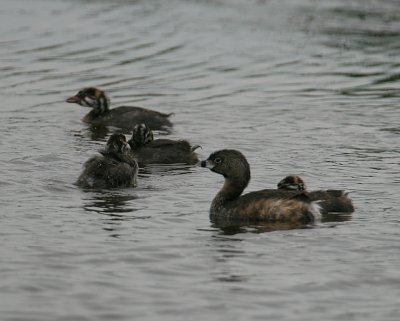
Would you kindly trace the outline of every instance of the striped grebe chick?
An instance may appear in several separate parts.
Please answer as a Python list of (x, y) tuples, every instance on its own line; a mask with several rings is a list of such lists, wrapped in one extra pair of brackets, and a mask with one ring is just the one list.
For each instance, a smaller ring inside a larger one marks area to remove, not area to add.
[(128, 142), (135, 157), (141, 167), (147, 164), (185, 164), (192, 165), (197, 163), (198, 159), (197, 155), (194, 151), (200, 146), (196, 145), (192, 147), (189, 142), (185, 140), (155, 139), (152, 131), (146, 124), (142, 123), (135, 126), (133, 130), (131, 139)]
[(75, 103), (85, 107), (89, 107), (93, 109), (83, 118), (84, 122), (95, 125), (114, 126), (122, 129), (126, 129), (130, 131), (133, 125), (145, 122), (151, 129), (156, 130), (165, 129), (172, 126), (172, 125), (168, 118), (172, 114), (167, 114), (152, 110), (140, 107), (126, 106), (122, 106), (110, 109), (110, 100), (106, 93), (98, 88), (90, 87), (81, 90), (75, 95), (67, 99), (66, 102), (71, 103)]
[(335, 190), (331, 189), (327, 190), (323, 190), (307, 191), (306, 186), (302, 178), (296, 175), (288, 175), (277, 184), (279, 190), (294, 191), (306, 191), (308, 195), (312, 201), (318, 201), (318, 204), (321, 208), (322, 212), (326, 213), (333, 212), (343, 212), (350, 213), (354, 211), (354, 208), (351, 200), (346, 192), (342, 190)]

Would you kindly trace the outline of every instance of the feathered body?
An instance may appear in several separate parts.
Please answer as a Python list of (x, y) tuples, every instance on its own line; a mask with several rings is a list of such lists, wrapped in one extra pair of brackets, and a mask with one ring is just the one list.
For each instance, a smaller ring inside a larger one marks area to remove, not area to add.
[(134, 155), (140, 166), (143, 166), (147, 164), (175, 164), (179, 163), (192, 165), (197, 163), (198, 159), (196, 153), (193, 151), (199, 146), (191, 146), (190, 143), (184, 140), (158, 139), (154, 139), (151, 129), (146, 124), (139, 124), (134, 127), (131, 139), (128, 142)]
[(106, 188), (129, 187), (136, 186), (137, 182), (138, 167), (137, 163), (131, 154), (126, 148), (126, 140), (124, 135), (120, 134), (113, 134), (108, 141), (105, 149), (100, 151), (100, 155), (92, 156), (84, 165), (84, 169), (77, 181), (77, 185), (87, 188)]
[(313, 222), (319, 219), (320, 215), (317, 205), (312, 202), (305, 193), (295, 191), (291, 192), (275, 190), (264, 190), (251, 192), (241, 196), (242, 192), (247, 186), (250, 180), (250, 167), (244, 155), (235, 150), (226, 149), (212, 153), (207, 160), (201, 162), (201, 166), (209, 168), (212, 171), (223, 175), (225, 179), (224, 185), (214, 198), (211, 204), (210, 211), (210, 216), (213, 221), (238, 221), (255, 222), (259, 221), (270, 222)]

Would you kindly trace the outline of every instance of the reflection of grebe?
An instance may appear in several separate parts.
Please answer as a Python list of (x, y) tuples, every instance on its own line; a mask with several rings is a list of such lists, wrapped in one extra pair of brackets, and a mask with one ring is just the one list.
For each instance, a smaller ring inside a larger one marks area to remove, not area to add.
[(191, 146), (188, 141), (182, 140), (160, 139), (154, 139), (151, 129), (143, 123), (134, 127), (131, 139), (128, 142), (140, 166), (143, 166), (147, 164), (179, 164), (177, 163), (193, 165), (197, 163), (198, 159), (196, 153), (193, 151), (200, 146)]
[(110, 136), (105, 149), (100, 151), (101, 155), (94, 156), (85, 162), (83, 171), (77, 180), (77, 184), (82, 187), (99, 188), (110, 188), (135, 186), (137, 182), (138, 167), (137, 163), (129, 151), (125, 136), (121, 134), (114, 134)]
[[(319, 190), (315, 191), (307, 191), (307, 195), (309, 196), (312, 201), (317, 201), (321, 208), (323, 212), (343, 212), (350, 213), (354, 211), (354, 208), (351, 200), (343, 190)], [(278, 184), (278, 189), (281, 190), (302, 191), (306, 191), (306, 187), (303, 179), (298, 176), (294, 175), (290, 175), (281, 180)]]
[(86, 211), (99, 213), (104, 214), (109, 216), (111, 220), (128, 219), (132, 219), (132, 216), (125, 216), (126, 213), (131, 213), (136, 211), (134, 203), (135, 202), (131, 202), (139, 197), (129, 190), (124, 194), (120, 194), (113, 190), (103, 190), (97, 192), (99, 193), (90, 194), (90, 198), (84, 200), (86, 201), (83, 207)]
[(296, 191), (264, 190), (253, 192), (240, 196), (250, 181), (250, 168), (246, 159), (239, 151), (226, 149), (212, 153), (207, 160), (201, 162), (201, 166), (209, 168), (212, 171), (224, 176), (225, 182), (223, 186), (212, 201), (210, 213), (212, 219), (219, 219), (231, 221), (258, 221), (281, 222), (311, 222), (320, 217), (318, 206), (312, 203), (305, 193)]
[(126, 129), (131, 129), (133, 125), (145, 122), (151, 129), (156, 130), (172, 126), (172, 125), (168, 118), (172, 114), (166, 114), (151, 110), (139, 107), (122, 106), (111, 109), (109, 107), (110, 101), (107, 95), (102, 90), (91, 87), (82, 89), (74, 96), (67, 99), (66, 102), (72, 103), (76, 103), (82, 106), (94, 108), (83, 118), (83, 121), (91, 124), (98, 125), (113, 126)]

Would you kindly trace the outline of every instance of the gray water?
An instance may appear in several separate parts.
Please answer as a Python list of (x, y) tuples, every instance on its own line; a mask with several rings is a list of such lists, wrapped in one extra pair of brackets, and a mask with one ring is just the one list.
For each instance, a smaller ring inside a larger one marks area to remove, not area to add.
[[(399, 181), (400, 11), (398, 1), (332, 0), (317, 1), (195, 0), (104, 1), (100, 0), (2, 0), (0, 7), (0, 95), (1, 99), (0, 210), (0, 321), (109, 320), (372, 320), (400, 320), (399, 196)], [(350, 192), (357, 211), (304, 228), (290, 229), (284, 226), (248, 226), (225, 228), (213, 226), (208, 217), (209, 204), (222, 183), (222, 177), (200, 167), (154, 166), (140, 172), (138, 188), (86, 192), (73, 185), (85, 160), (103, 146), (109, 132), (95, 132), (80, 120), (88, 110), (77, 105), (65, 104), (65, 99), (84, 86), (97, 86), (109, 92), (113, 107), (127, 103), (173, 113), (174, 129), (168, 137), (185, 139), (202, 146), (198, 156), (205, 158), (216, 149), (235, 148), (245, 153), (252, 168), (252, 179), (247, 191), (272, 187), (287, 174), (301, 174), (310, 189), (343, 188)]]

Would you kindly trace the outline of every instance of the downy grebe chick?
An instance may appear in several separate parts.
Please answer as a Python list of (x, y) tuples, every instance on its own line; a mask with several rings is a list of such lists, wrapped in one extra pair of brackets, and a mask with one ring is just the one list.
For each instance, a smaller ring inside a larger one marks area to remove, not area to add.
[(198, 159), (196, 154), (194, 151), (200, 146), (191, 146), (186, 140), (157, 139), (154, 140), (153, 133), (149, 127), (143, 123), (135, 126), (131, 138), (128, 142), (134, 155), (140, 166), (144, 166), (147, 164), (185, 164), (192, 165), (197, 163)]
[(224, 149), (211, 154), (206, 161), (201, 161), (201, 166), (209, 168), (212, 171), (224, 176), (225, 182), (223, 186), (212, 201), (210, 212), (211, 219), (222, 221), (258, 221), (281, 222), (313, 222), (320, 217), (318, 206), (312, 202), (305, 193), (294, 191), (290, 192), (273, 189), (269, 189), (252, 192), (240, 196), (250, 181), (250, 167), (246, 159), (243, 154), (236, 150)]
[(112, 134), (108, 140), (104, 150), (99, 151), (101, 155), (97, 155), (90, 158), (84, 165), (84, 169), (77, 181), (77, 185), (84, 187), (95, 188), (111, 188), (136, 186), (137, 181), (138, 169), (137, 163), (129, 151), (129, 147), (123, 134)]
[[(307, 191), (307, 195), (309, 196), (312, 201), (318, 201), (318, 204), (321, 208), (322, 212), (326, 213), (331, 212), (343, 212), (350, 213), (354, 211), (354, 208), (351, 200), (348, 196), (348, 193), (346, 193), (342, 190), (319, 190), (315, 191)], [(280, 181), (277, 186), (279, 190), (285, 190), (306, 191), (306, 186), (302, 178), (296, 175), (289, 175)]]
[(110, 100), (103, 90), (91, 87), (82, 89), (74, 96), (67, 99), (66, 102), (71, 103), (76, 103), (82, 106), (93, 108), (82, 120), (87, 123), (98, 125), (113, 126), (124, 129), (131, 129), (133, 124), (147, 123), (150, 128), (154, 130), (157, 130), (172, 126), (172, 125), (168, 118), (172, 114), (167, 114), (139, 107), (123, 106), (110, 109)]

